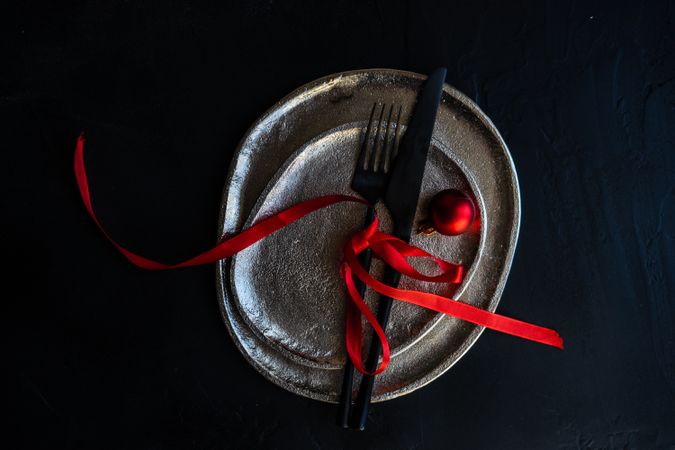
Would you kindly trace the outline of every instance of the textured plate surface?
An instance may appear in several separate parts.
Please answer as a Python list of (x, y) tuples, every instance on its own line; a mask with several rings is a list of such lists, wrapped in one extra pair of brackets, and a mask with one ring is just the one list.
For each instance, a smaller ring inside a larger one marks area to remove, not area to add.
[[(344, 359), (344, 307), (347, 295), (337, 272), (342, 244), (363, 224), (363, 206), (339, 204), (306, 217), (218, 265), (219, 296), (225, 321), (237, 346), (251, 364), (268, 379), (295, 393), (324, 401), (337, 401)], [(248, 131), (235, 155), (224, 193), (220, 224), (221, 233), (230, 233), (302, 200), (330, 193), (352, 193), (349, 186), (360, 140), (374, 101), (403, 106), (403, 127), (425, 76), (408, 72), (380, 69), (349, 72), (326, 77), (301, 87), (271, 108)], [(470, 100), (446, 84), (437, 118), (416, 219), (422, 221), (427, 203), (437, 191), (454, 187), (472, 195), (480, 214), (470, 230), (461, 236), (415, 236), (411, 242), (445, 259), (464, 264), (469, 271), (461, 287), (432, 284), (403, 279), (400, 287), (433, 291), (493, 311), (497, 306), (509, 269), (517, 239), (520, 209), (517, 180), (508, 149), (492, 124)], [(433, 380), (455, 363), (479, 336), (482, 328), (402, 302), (395, 302), (387, 332), (393, 350), (389, 369), (377, 378), (373, 401), (381, 401), (407, 393)], [(385, 209), (377, 205), (385, 231), (390, 225)], [(377, 298), (368, 294), (367, 300), (374, 308)]]

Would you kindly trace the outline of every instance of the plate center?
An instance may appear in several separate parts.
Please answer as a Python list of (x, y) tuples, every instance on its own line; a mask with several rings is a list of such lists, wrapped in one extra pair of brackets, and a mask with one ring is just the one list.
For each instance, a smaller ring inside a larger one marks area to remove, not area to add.
[[(340, 368), (344, 362), (344, 318), (347, 296), (344, 284), (339, 275), (342, 246), (363, 224), (365, 209), (363, 205), (346, 203), (332, 206), (312, 214), (279, 231), (236, 255), (232, 262), (231, 276), (234, 298), (243, 318), (257, 335), (303, 364), (327, 368)], [(248, 220), (247, 226), (296, 203), (322, 195), (341, 193), (354, 195), (350, 185), (358, 147), (366, 123), (352, 123), (325, 132), (296, 151), (281, 168), (261, 197)], [(452, 149), (441, 149), (438, 142), (434, 142), (429, 153), (416, 219), (418, 223), (426, 214), (426, 206), (435, 193), (449, 188), (459, 189), (475, 197), (463, 172), (446, 153)], [(393, 355), (399, 354), (419, 339), (439, 317), (435, 312), (400, 302), (395, 302), (387, 332)], [(467, 270), (476, 257), (480, 242), (480, 231), (475, 229), (459, 236), (413, 236), (412, 243), (444, 259), (464, 264)], [(403, 277), (400, 288), (423, 290), (450, 297), (455, 293), (457, 286), (419, 282)], [(382, 230), (389, 231), (391, 223), (385, 208), (378, 204)], [(365, 297), (371, 308), (376, 311), (377, 297), (371, 290)], [(382, 264), (375, 264), (371, 273), (381, 279)], [(413, 263), (417, 268), (426, 268), (425, 273), (433, 273), (432, 266)]]

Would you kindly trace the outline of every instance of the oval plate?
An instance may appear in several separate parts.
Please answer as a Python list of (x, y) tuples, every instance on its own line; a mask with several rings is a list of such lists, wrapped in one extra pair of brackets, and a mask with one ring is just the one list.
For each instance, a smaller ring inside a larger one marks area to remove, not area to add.
[[(319, 400), (337, 402), (344, 363), (344, 307), (347, 297), (338, 269), (343, 244), (363, 224), (364, 206), (341, 204), (319, 211), (277, 232), (217, 266), (220, 305), (231, 336), (246, 359), (266, 378), (294, 393)], [(322, 78), (297, 89), (266, 112), (247, 132), (235, 154), (224, 191), (219, 228), (222, 234), (230, 234), (295, 203), (321, 195), (339, 193), (352, 194), (350, 184), (357, 153), (372, 106), (376, 102), (403, 106), (402, 127), (406, 124), (425, 75), (382, 68), (341, 73)], [(517, 240), (520, 215), (519, 191), (516, 174), (508, 149), (492, 123), (467, 97), (445, 84), (425, 172), (416, 220), (423, 220), (425, 207), (436, 192), (455, 187), (472, 195), (480, 214), (470, 230), (460, 236), (414, 236), (411, 242), (444, 259), (463, 264), (469, 271), (459, 288), (404, 279), (400, 287), (435, 292), (492, 311), (496, 309), (510, 267)], [(372, 401), (382, 401), (409, 393), (441, 375), (466, 352), (482, 332), (482, 328), (412, 305), (395, 301), (387, 333), (392, 349), (392, 360), (387, 370), (377, 378)], [(390, 225), (386, 209), (377, 205), (385, 231)], [(377, 299), (370, 291), (366, 299), (375, 310)], [(371, 272), (377, 276), (383, 268), (376, 264)]]

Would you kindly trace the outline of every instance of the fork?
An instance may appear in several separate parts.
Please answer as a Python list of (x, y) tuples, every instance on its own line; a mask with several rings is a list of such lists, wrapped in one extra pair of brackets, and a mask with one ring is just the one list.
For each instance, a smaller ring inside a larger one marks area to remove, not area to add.
[[(403, 108), (399, 106), (394, 126), (392, 123), (392, 116), (394, 112), (394, 104), (390, 105), (385, 119), (386, 104), (375, 103), (372, 107), (369, 120), (359, 154), (351, 185), (352, 189), (373, 205), (384, 195), (387, 185), (389, 171), (396, 154), (400, 137), (400, 119)], [(349, 357), (347, 357), (344, 370), (337, 420), (338, 424), (344, 428), (348, 428), (351, 409), (354, 371), (354, 367)], [(359, 255), (359, 260), (365, 270), (369, 270), (372, 257), (371, 249), (367, 249)], [(364, 227), (370, 224), (375, 218), (375, 209), (370, 206), (366, 209)], [(364, 297), (365, 285), (361, 280), (355, 279), (355, 285), (360, 295)], [(379, 114), (375, 131), (373, 132), (374, 120), (378, 110)], [(391, 136), (391, 129), (395, 126), (395, 134)]]

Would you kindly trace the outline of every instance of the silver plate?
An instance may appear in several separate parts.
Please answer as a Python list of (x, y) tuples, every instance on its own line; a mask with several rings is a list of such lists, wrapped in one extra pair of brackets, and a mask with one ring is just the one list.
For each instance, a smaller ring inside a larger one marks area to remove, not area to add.
[[(338, 270), (342, 245), (363, 223), (363, 205), (340, 204), (312, 214), (217, 265), (220, 304), (228, 330), (244, 357), (268, 379), (294, 393), (319, 400), (337, 402), (344, 361), (344, 307), (347, 297)], [(402, 126), (408, 122), (410, 111), (425, 75), (394, 70), (375, 69), (341, 73), (323, 78), (299, 88), (267, 111), (249, 130), (236, 151), (224, 191), (219, 228), (223, 234), (231, 234), (300, 201), (331, 193), (353, 194), (349, 187), (358, 146), (374, 101), (403, 106)], [(520, 204), (517, 177), (508, 149), (492, 123), (466, 96), (445, 84), (426, 168), (416, 221), (422, 221), (429, 199), (442, 189), (455, 188), (471, 194), (480, 212), (472, 229), (460, 236), (415, 236), (411, 242), (444, 259), (462, 263), (469, 271), (459, 288), (404, 279), (400, 287), (439, 293), (494, 312), (497, 307), (511, 263), (519, 230)], [(381, 401), (404, 395), (428, 383), (450, 368), (475, 343), (483, 328), (412, 305), (395, 302), (387, 332), (393, 352), (389, 368), (377, 378), (372, 400)], [(377, 205), (385, 231), (391, 223), (384, 208)], [(377, 298), (370, 293), (365, 298), (374, 309)], [(376, 264), (373, 273), (378, 274), (383, 269)]]

